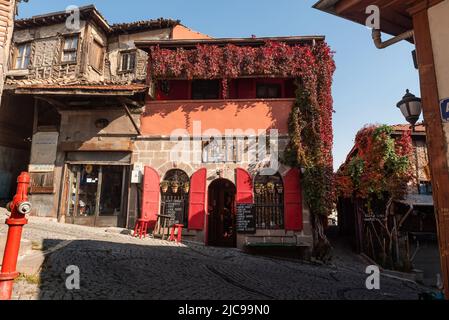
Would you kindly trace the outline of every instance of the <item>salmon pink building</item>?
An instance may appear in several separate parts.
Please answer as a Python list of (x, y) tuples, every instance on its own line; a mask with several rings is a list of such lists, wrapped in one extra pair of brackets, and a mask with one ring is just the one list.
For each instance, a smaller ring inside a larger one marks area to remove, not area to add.
[(306, 74), (302, 68), (312, 56), (313, 48), (324, 45), (324, 36), (302, 37), (137, 41), (136, 46), (149, 54), (147, 83), (150, 88), (140, 123), (141, 134), (134, 142), (133, 163), (140, 169), (145, 168), (144, 184), (141, 196), (143, 200), (142, 208), (138, 208), (139, 202), (130, 208), (131, 216), (137, 217), (139, 209), (157, 230), (164, 216), (176, 216), (176, 221), (184, 225), (183, 238), (212, 245), (244, 248), (259, 247), (294, 247), (308, 251), (314, 246), (311, 217), (303, 197), (302, 170), (284, 164), (284, 151), (290, 143), (289, 122), (296, 99), (296, 90), (301, 81), (298, 75)]

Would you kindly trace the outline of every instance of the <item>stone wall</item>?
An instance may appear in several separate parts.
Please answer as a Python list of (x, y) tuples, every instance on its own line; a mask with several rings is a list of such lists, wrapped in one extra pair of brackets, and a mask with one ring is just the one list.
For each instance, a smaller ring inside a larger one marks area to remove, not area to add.
[[(152, 40), (169, 39), (171, 29), (166, 29), (137, 32), (125, 35), (108, 35), (94, 23), (89, 21), (81, 21), (79, 29), (69, 31), (64, 23), (14, 31), (13, 42), (17, 44), (31, 41), (31, 57), (30, 64), (27, 70), (9, 70), (8, 75), (8, 83), (12, 85), (49, 84), (102, 83), (114, 83), (125, 84), (135, 82), (145, 82), (148, 57), (146, 52), (136, 49), (133, 41), (140, 40)], [(79, 46), (77, 58), (77, 62), (68, 64), (61, 62), (61, 53), (64, 41), (64, 36), (68, 34), (79, 34)], [(104, 63), (99, 71), (92, 67), (89, 60), (93, 40), (104, 46)], [(121, 53), (129, 50), (136, 50), (136, 65), (135, 70), (128, 72), (119, 72)], [(11, 53), (13, 56), (14, 48), (12, 48)]]
[[(85, 59), (86, 51), (84, 47), (86, 22), (81, 21), (79, 30), (68, 30), (64, 23), (14, 31), (13, 42), (15, 45), (26, 42), (31, 42), (31, 50), (30, 63), (27, 70), (14, 70), (12, 67), (8, 74), (7, 84), (19, 84), (23, 85), (32, 84), (44, 84), (57, 83), (59, 84), (81, 82), (85, 79), (82, 72)], [(62, 49), (64, 41), (64, 35), (69, 34), (79, 34), (79, 48), (77, 56), (77, 63), (71, 64), (61, 62)], [(14, 54), (15, 47), (11, 47), (11, 55)]]
[[(190, 176), (200, 168), (207, 168), (207, 188), (218, 177), (217, 170), (222, 170), (222, 177), (235, 183), (235, 169), (242, 168), (248, 171), (254, 177), (259, 172), (257, 166), (252, 165), (248, 160), (248, 155), (249, 149), (245, 147), (242, 156), (242, 161), (223, 163), (193, 163), (193, 159), (201, 159), (201, 148), (196, 152), (192, 151), (188, 152), (191, 161), (172, 161), (170, 155), (179, 142), (175, 141), (171, 141), (167, 138), (156, 137), (139, 138), (134, 144), (133, 163), (139, 163), (145, 166), (150, 166), (158, 171), (161, 181), (168, 171), (175, 168), (183, 170)], [(238, 247), (242, 247), (246, 242), (294, 243), (306, 247), (312, 247), (313, 243), (311, 222), (310, 221), (310, 213), (306, 205), (303, 203), (303, 215), (304, 229), (300, 232), (293, 232), (282, 230), (258, 230), (255, 235), (239, 235), (238, 240)], [(185, 236), (199, 242), (204, 242), (204, 232), (186, 231)], [(137, 203), (130, 203), (130, 219), (129, 224), (132, 226), (137, 215)], [(279, 142), (279, 151), (282, 158), (282, 152), (285, 148), (288, 142), (288, 138), (284, 137), (280, 137)], [(280, 163), (279, 172), (283, 177), (290, 168), (281, 164)], [(137, 199), (137, 192), (135, 186), (131, 191), (131, 199)], [(191, 141), (191, 147), (193, 150), (193, 142)]]
[(7, 69), (9, 58), (10, 45), (14, 26), (14, 20), (16, 4), (16, 0), (0, 0), (0, 103), (1, 101), (1, 96), (3, 91), (5, 74), (8, 68)]

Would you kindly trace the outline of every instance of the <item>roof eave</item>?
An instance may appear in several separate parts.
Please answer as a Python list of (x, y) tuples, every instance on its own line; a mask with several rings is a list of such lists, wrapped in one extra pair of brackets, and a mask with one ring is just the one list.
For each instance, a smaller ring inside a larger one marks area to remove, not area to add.
[(223, 46), (228, 44), (243, 45), (262, 45), (269, 41), (276, 41), (294, 44), (311, 43), (325, 41), (325, 36), (319, 35), (314, 36), (281, 37), (272, 37), (250, 38), (224, 38), (202, 39), (174, 40), (151, 40), (135, 41), (136, 48), (147, 49), (154, 46), (157, 46), (165, 48), (190, 47), (194, 47), (198, 45), (214, 45)]

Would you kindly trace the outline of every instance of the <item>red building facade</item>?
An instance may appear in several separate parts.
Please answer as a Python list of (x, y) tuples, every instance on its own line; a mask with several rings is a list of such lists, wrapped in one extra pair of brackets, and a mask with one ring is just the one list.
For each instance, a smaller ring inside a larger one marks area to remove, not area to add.
[[(272, 68), (286, 69), (293, 58), (304, 59), (298, 51), (305, 47), (312, 47), (324, 41), (324, 37), (290, 37), (286, 38), (271, 38), (138, 41), (136, 46), (149, 53), (148, 74), (148, 84), (150, 90), (140, 125), (142, 135), (135, 141), (133, 162), (141, 168), (145, 166), (144, 191), (142, 213), (148, 215), (154, 227), (160, 214), (177, 213), (177, 221), (184, 223), (183, 237), (211, 245), (237, 247), (241, 248), (261, 245), (290, 246), (309, 249), (313, 247), (312, 227), (309, 209), (303, 200), (303, 188), (300, 170), (283, 164), (284, 151), (289, 143), (289, 118), (296, 98), (295, 93), (298, 78), (292, 73)], [(249, 61), (248, 54), (254, 55), (252, 60), (265, 61), (258, 55), (277, 56), (271, 61), (276, 67), (265, 67)], [(255, 218), (242, 221), (245, 206)], [(239, 61), (237, 67), (231, 63), (231, 54)]]

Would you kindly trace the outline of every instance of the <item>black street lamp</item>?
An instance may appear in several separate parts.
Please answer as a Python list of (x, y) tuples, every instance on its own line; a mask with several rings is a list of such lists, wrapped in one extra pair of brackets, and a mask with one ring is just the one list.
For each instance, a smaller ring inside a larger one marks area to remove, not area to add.
[(399, 108), (406, 119), (412, 126), (414, 128), (416, 123), (419, 119), (422, 111), (422, 106), (421, 99), (416, 97), (417, 96), (413, 95), (407, 88), (405, 95), (402, 100), (398, 103), (397, 102), (397, 107)]

